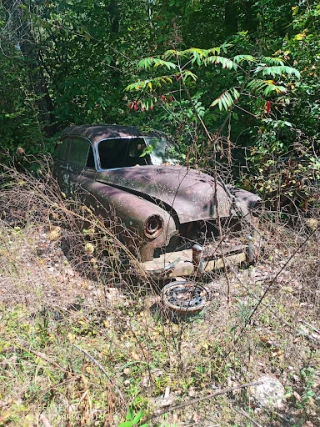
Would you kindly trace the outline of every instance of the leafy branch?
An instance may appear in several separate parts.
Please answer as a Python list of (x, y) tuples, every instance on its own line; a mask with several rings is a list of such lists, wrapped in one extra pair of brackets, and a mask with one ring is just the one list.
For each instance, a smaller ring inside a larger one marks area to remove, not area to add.
[(161, 88), (169, 86), (172, 89), (176, 83), (181, 81), (183, 84), (195, 83), (199, 80), (197, 71), (204, 67), (216, 69), (218, 67), (227, 72), (237, 72), (235, 78), (242, 76), (242, 80), (243, 84), (225, 89), (221, 94), (211, 101), (209, 107), (217, 107), (221, 111), (228, 111), (236, 104), (243, 95), (259, 95), (263, 97), (282, 95), (288, 92), (284, 82), (288, 78), (300, 79), (300, 74), (298, 70), (292, 67), (285, 65), (281, 59), (274, 57), (265, 57), (257, 58), (248, 54), (240, 54), (230, 58), (220, 53), (227, 54), (227, 50), (232, 46), (229, 44), (225, 44), (221, 46), (209, 49), (191, 48), (181, 51), (170, 49), (165, 52), (159, 57), (151, 57), (140, 60), (137, 65), (138, 69), (152, 73), (159, 69), (165, 69), (173, 73), (148, 78), (144, 80), (140, 79), (136, 82), (129, 84), (126, 88), (127, 91), (153, 92)]

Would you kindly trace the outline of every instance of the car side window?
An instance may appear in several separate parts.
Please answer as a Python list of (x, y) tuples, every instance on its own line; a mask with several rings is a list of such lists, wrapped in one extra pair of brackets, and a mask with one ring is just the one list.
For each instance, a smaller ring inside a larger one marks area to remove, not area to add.
[(104, 169), (119, 168), (124, 166), (124, 162), (127, 150), (128, 140), (123, 138), (124, 139), (113, 139), (103, 140), (99, 143), (98, 148), (99, 155), (101, 168)]
[(101, 169), (108, 169), (150, 164), (150, 158), (149, 154), (145, 153), (146, 145), (142, 138), (120, 138), (116, 139), (111, 139), (103, 140), (99, 143), (98, 147)]
[(143, 138), (134, 138), (130, 143), (128, 155), (126, 161), (126, 166), (134, 166), (139, 165), (141, 166), (150, 164), (150, 156), (148, 152), (148, 149)]
[(94, 156), (93, 151), (91, 144), (90, 144), (88, 156), (87, 161), (86, 167), (91, 168), (95, 168)]
[(70, 146), (69, 155), (68, 159), (70, 163), (83, 168), (86, 167), (94, 167), (94, 159), (91, 145), (88, 140), (79, 138), (72, 138), (70, 142)]
[(66, 160), (68, 151), (69, 143), (69, 141), (65, 139), (64, 140), (59, 142), (55, 149), (54, 156), (58, 159), (64, 161)]

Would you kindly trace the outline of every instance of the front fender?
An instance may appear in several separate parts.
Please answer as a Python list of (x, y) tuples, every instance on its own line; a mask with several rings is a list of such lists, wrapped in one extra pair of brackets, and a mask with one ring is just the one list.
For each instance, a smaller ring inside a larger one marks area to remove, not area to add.
[[(152, 260), (154, 249), (164, 247), (168, 244), (172, 236), (178, 232), (178, 227), (173, 218), (168, 212), (157, 205), (136, 195), (114, 187), (88, 179), (82, 176), (79, 183), (80, 196), (86, 205), (92, 206), (95, 211), (108, 221), (114, 219), (117, 224), (119, 230), (123, 229), (123, 241), (132, 249), (137, 248), (143, 262)], [(163, 220), (163, 232), (157, 237), (153, 239), (147, 238), (144, 233), (144, 228), (146, 220), (153, 215), (159, 215)], [(130, 233), (124, 231), (129, 229)]]

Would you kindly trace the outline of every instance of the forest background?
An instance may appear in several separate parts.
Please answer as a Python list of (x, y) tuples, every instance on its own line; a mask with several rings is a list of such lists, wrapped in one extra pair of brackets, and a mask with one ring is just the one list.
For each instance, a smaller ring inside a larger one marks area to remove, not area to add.
[[(18, 153), (37, 156), (42, 153), (52, 153), (56, 136), (64, 128), (72, 124), (109, 123), (137, 125), (144, 131), (155, 129), (165, 132), (177, 143), (182, 160), (203, 166), (211, 157), (213, 148), (223, 162), (230, 161), (232, 153), (239, 160), (233, 164), (236, 177), (244, 186), (270, 196), (280, 187), (290, 195), (299, 190), (310, 180), (319, 179), (320, 163), (318, 156), (320, 106), (319, 93), (320, 27), (319, 23), (320, 7), (317, 1), (215, 0), (147, 0), (143, 1), (109, 0), (94, 2), (87, 0), (37, 1), (5, 0), (0, 3), (0, 74), (1, 78), (0, 95), (1, 163), (6, 163)], [(318, 198), (315, 191), (303, 198), (304, 209), (310, 199)]]

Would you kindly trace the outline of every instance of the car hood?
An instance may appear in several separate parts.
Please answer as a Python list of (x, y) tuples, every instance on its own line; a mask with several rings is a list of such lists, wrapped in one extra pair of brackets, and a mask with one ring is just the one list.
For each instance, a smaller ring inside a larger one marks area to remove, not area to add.
[(101, 182), (131, 192), (151, 201), (178, 216), (180, 223), (185, 223), (200, 220), (208, 220), (217, 218), (216, 204), (215, 200), (215, 186), (217, 188), (218, 211), (220, 217), (227, 217), (231, 215), (231, 207), (232, 203), (227, 193), (219, 182), (216, 186), (212, 177), (201, 172), (184, 167), (176, 166), (138, 166), (127, 168), (111, 169), (98, 172), (96, 176), (96, 181)]

